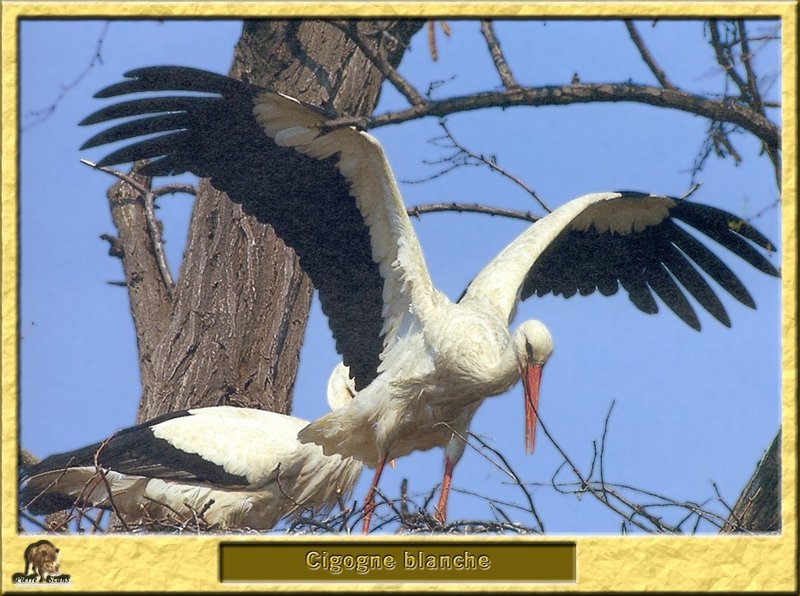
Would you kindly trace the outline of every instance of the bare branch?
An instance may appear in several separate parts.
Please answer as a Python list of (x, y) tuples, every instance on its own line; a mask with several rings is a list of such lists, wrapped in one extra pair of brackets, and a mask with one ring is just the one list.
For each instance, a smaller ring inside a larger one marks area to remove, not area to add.
[(112, 440), (114, 435), (113, 435), (102, 442), (94, 454), (94, 464), (96, 472), (101, 478), (106, 490), (110, 507), (117, 519), (125, 529), (126, 531), (130, 532), (131, 530), (123, 516), (119, 511), (114, 500), (112, 487), (109, 482), (105, 471), (100, 464), (99, 459), (101, 453), (109, 442)]
[(650, 69), (661, 86), (665, 88), (674, 88), (667, 78), (664, 72), (655, 61), (638, 33), (632, 20), (626, 18), (624, 22), (630, 36), (640, 53), (644, 61)]
[(599, 102), (633, 102), (674, 109), (705, 117), (713, 121), (728, 122), (739, 126), (755, 135), (769, 146), (780, 149), (781, 135), (780, 128), (747, 106), (735, 101), (710, 99), (675, 89), (669, 89), (626, 82), (534, 87), (521, 87), (499, 91), (485, 92), (428, 102), (397, 112), (386, 113), (369, 118), (340, 118), (326, 122), (326, 127), (359, 126), (363, 128), (374, 128), (431, 116), (441, 117), (450, 114), (494, 107), (506, 108), (520, 106), (534, 107)]
[(79, 84), (97, 64), (102, 64), (102, 49), (111, 21), (106, 21), (102, 28), (96, 44), (93, 56), (89, 62), (73, 81), (65, 85), (62, 85), (60, 91), (52, 103), (41, 109), (29, 112), (26, 116), (33, 117), (33, 121), (21, 126), (22, 131), (28, 130), (44, 122), (55, 112), (59, 105), (70, 92), (79, 85)]
[(703, 183), (702, 182), (698, 182), (691, 185), (689, 189), (680, 197), (681, 200), (685, 200), (693, 194), (701, 187)]
[(488, 48), (503, 85), (508, 89), (515, 88), (519, 86), (510, 70), (494, 31), (492, 20), (481, 20), (481, 31), (487, 43)]
[[(438, 59), (438, 54), (436, 38), (436, 25), (437, 21), (433, 20), (429, 20), (427, 24), (428, 42), (428, 46), (431, 58), (435, 63)], [(443, 32), (446, 37), (450, 37), (451, 31), (448, 23), (443, 20), (439, 20), (438, 22), (441, 27)]]
[(35, 525), (44, 531), (50, 533), (56, 532), (51, 528), (50, 528), (35, 517), (20, 509), (19, 513), (20, 517), (31, 523)]
[(534, 189), (520, 179), (498, 164), (495, 158), (488, 158), (484, 155), (475, 153), (458, 141), (448, 127), (444, 119), (439, 119), (439, 125), (445, 133), (445, 137), (450, 143), (449, 147), (457, 150), (456, 153), (444, 160), (451, 163), (456, 167), (464, 165), (482, 164), (511, 181), (528, 193), (545, 211), (549, 212), (553, 211), (547, 205), (539, 196)]
[(764, 105), (758, 87), (758, 82), (752, 68), (751, 58), (752, 56), (749, 47), (745, 24), (744, 20), (738, 18), (737, 23), (741, 47), (741, 52), (740, 59), (745, 69), (750, 97), (752, 101), (753, 108), (760, 113), (764, 114)]
[(151, 192), (155, 198), (169, 194), (175, 194), (182, 193), (196, 196), (197, 191), (196, 187), (190, 184), (179, 184), (168, 184), (151, 190)]
[(58, 483), (61, 478), (65, 475), (69, 468), (72, 462), (71, 458), (64, 467), (60, 474), (38, 493), (26, 503), (23, 504), (22, 508), (26, 509), (36, 502), (39, 498), (50, 490), (54, 486)]
[(606, 439), (610, 417), (615, 404), (615, 400), (612, 400), (611, 404), (607, 413), (604, 424), (601, 441), (601, 445), (599, 454), (600, 478), (601, 486), (605, 486), (605, 468), (604, 464), (605, 458), (605, 453)]
[(425, 213), (446, 212), (469, 212), (487, 214), (493, 216), (499, 216), (531, 222), (539, 221), (540, 217), (531, 213), (508, 209), (495, 207), (489, 207), (477, 204), (454, 203), (440, 203), (420, 205), (408, 208), (407, 212), (410, 217), (419, 217)]
[(525, 496), (529, 506), (529, 511), (534, 517), (539, 527), (539, 531), (544, 535), (545, 531), (543, 523), (536, 510), (532, 496), (526, 488), (516, 473), (510, 465), (507, 459), (497, 450), (490, 446), (477, 435), (470, 433), (470, 436), (478, 441), (482, 447), (489, 450), (500, 459), (503, 464), (502, 470), (511, 477), (515, 484), (521, 489)]
[(751, 100), (749, 87), (736, 70), (732, 59), (725, 53), (730, 51), (730, 47), (726, 49), (720, 38), (719, 23), (718, 19), (712, 19), (708, 22), (712, 48), (714, 49), (716, 59), (718, 63), (723, 69), (727, 76), (736, 84), (745, 100)]
[[(162, 280), (170, 298), (172, 298), (174, 289), (174, 282), (170, 273), (163, 247), (163, 243), (160, 226), (155, 216), (154, 207), (154, 200), (157, 196), (154, 191), (140, 183), (131, 176), (109, 167), (100, 167), (88, 160), (82, 158), (80, 162), (90, 167), (111, 174), (131, 186), (141, 194), (144, 203), (146, 220), (154, 254)], [(169, 185), (161, 188), (161, 195), (175, 192), (193, 192), (193, 187), (186, 185), (173, 185), (171, 189)]]
[(343, 22), (339, 21), (329, 21), (329, 23), (346, 34), (382, 74), (386, 78), (403, 94), (412, 106), (424, 105), (425, 101), (412, 85), (406, 81), (404, 77), (391, 65), (387, 58), (378, 51), (375, 51), (368, 43), (364, 41), (358, 29), (358, 21), (351, 20)]

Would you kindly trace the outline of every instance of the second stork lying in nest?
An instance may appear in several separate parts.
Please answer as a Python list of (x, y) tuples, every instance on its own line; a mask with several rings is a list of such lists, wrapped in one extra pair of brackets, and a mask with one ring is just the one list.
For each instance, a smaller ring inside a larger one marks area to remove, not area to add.
[[(31, 513), (41, 515), (58, 511), (94, 507), (112, 510), (121, 515), (124, 522), (150, 529), (163, 527), (170, 518), (173, 523), (200, 518), (215, 529), (271, 529), (281, 518), (326, 511), (349, 495), (362, 470), (362, 462), (336, 454), (324, 455), (320, 446), (298, 442), (297, 433), (309, 423), (299, 418), (261, 410), (228, 406), (216, 406), (169, 413), (144, 423), (119, 431), (105, 441), (69, 452), (50, 456), (23, 471), (20, 505)], [(331, 409), (337, 409), (351, 402), (354, 392), (345, 368), (340, 364), (329, 378), (327, 397)]]
[(741, 303), (756, 306), (742, 283), (711, 249), (675, 222), (695, 228), (764, 273), (777, 277), (778, 272), (758, 250), (774, 251), (773, 245), (748, 223), (726, 211), (680, 199), (637, 192), (608, 192), (586, 195), (569, 202), (529, 227), (474, 278), (456, 303), (434, 287), (391, 170), (380, 144), (370, 135), (351, 128), (325, 128), (326, 114), (287, 96), (214, 74), (182, 67), (151, 67), (128, 72), (128, 79), (96, 94), (103, 98), (145, 92), (196, 92), (204, 94), (143, 97), (108, 106), (83, 120), (84, 125), (137, 116), (91, 138), (83, 148), (154, 134), (105, 156), (98, 165), (105, 166), (145, 159), (153, 160), (140, 171), (155, 176), (190, 172), (204, 177), (261, 221), (272, 225), (284, 242), (295, 250), (316, 288), (338, 348), (359, 392), (351, 404), (326, 416), (299, 432), (300, 439), (323, 445), (324, 451), (357, 458), (377, 470), (365, 501), (367, 531), (376, 487), (385, 462), (417, 450), (445, 446), (445, 474), (438, 514), (444, 520), (450, 476), (463, 450), (463, 436), (477, 407), (485, 397), (502, 394), (521, 378), (524, 384), (526, 448), (533, 451), (540, 377), (552, 349), (551, 335), (542, 323), (531, 320), (508, 332), (518, 301), (535, 295), (615, 294), (622, 285), (635, 307), (651, 315), (659, 310), (653, 292), (690, 327), (701, 327), (686, 292), (725, 326), (731, 323), (721, 302), (698, 268)]

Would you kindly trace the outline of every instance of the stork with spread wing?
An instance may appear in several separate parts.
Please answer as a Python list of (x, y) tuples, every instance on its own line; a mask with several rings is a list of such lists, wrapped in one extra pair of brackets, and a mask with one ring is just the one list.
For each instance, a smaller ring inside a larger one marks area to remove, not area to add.
[[(696, 229), (767, 275), (780, 275), (762, 253), (775, 247), (748, 223), (726, 211), (676, 198), (629, 191), (591, 194), (572, 200), (530, 226), (477, 275), (456, 303), (434, 287), (386, 156), (376, 139), (351, 127), (326, 129), (324, 113), (289, 97), (211, 73), (180, 67), (152, 67), (129, 72), (128, 80), (97, 93), (101, 98), (145, 92), (196, 92), (204, 95), (153, 96), (127, 100), (93, 113), (83, 125), (136, 116), (91, 138), (83, 148), (150, 135), (106, 156), (98, 165), (111, 165), (144, 159), (151, 160), (140, 172), (156, 176), (190, 172), (211, 179), (212, 184), (272, 228), (296, 253), (319, 293), (320, 302), (357, 393), (352, 403), (315, 421), (298, 433), (301, 441), (319, 443), (326, 452), (359, 459), (377, 471), (365, 501), (367, 531), (376, 487), (385, 463), (414, 451), (445, 446), (445, 473), (437, 516), (444, 520), (451, 475), (464, 449), (464, 436), (474, 412), (486, 397), (503, 393), (521, 378), (524, 386), (526, 448), (533, 451), (541, 372), (553, 348), (548, 329), (538, 321), (525, 321), (512, 333), (508, 330), (518, 302), (534, 295), (615, 294), (622, 286), (637, 309), (653, 315), (658, 309), (656, 295), (684, 322), (699, 331), (700, 323), (687, 294), (727, 327), (731, 322), (719, 297), (700, 271), (740, 302), (755, 308), (751, 295), (737, 277), (711, 249), (683, 226)], [(279, 176), (290, 191), (271, 196)]]

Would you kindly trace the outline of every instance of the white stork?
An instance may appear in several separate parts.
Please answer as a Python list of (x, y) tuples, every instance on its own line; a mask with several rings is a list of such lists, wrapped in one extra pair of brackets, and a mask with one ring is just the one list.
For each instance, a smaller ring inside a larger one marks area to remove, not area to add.
[[(325, 455), (320, 446), (298, 442), (297, 433), (309, 423), (299, 418), (256, 409), (219, 406), (193, 409), (166, 414), (144, 423), (118, 432), (105, 441), (70, 452), (50, 456), (24, 471), (21, 505), (37, 516), (74, 507), (98, 507), (116, 510), (130, 523), (177, 514), (184, 519), (202, 513), (204, 520), (220, 529), (247, 528), (269, 530), (282, 518), (310, 511), (324, 511), (348, 496), (362, 469), (361, 461), (335, 454)], [(332, 408), (341, 407), (352, 400), (352, 394), (337, 388), (346, 388), (347, 378), (344, 369), (336, 369), (329, 383), (328, 399)]]
[(368, 529), (374, 494), (384, 463), (413, 451), (446, 445), (445, 471), (438, 515), (444, 520), (450, 476), (464, 448), (461, 438), (482, 399), (505, 392), (522, 377), (524, 383), (526, 448), (533, 451), (540, 373), (552, 350), (551, 336), (542, 322), (528, 321), (509, 333), (517, 302), (533, 295), (615, 294), (621, 284), (638, 310), (651, 314), (659, 310), (653, 292), (690, 327), (701, 328), (685, 291), (725, 326), (731, 325), (723, 305), (698, 268), (739, 301), (755, 308), (751, 295), (721, 259), (675, 221), (696, 229), (768, 275), (780, 274), (757, 249), (776, 250), (764, 236), (740, 218), (722, 210), (684, 200), (635, 192), (605, 192), (576, 198), (529, 227), (478, 274), (455, 304), (434, 287), (384, 151), (374, 138), (353, 128), (326, 129), (326, 114), (289, 97), (211, 73), (180, 67), (153, 67), (127, 72), (128, 80), (102, 90), (97, 97), (161, 91), (200, 92), (204, 95), (157, 96), (129, 100), (102, 109), (82, 121), (84, 125), (141, 115), (90, 138), (83, 149), (148, 134), (155, 135), (113, 152), (98, 163), (103, 166), (151, 158), (143, 174), (168, 175), (189, 171), (211, 179), (213, 185), (274, 229), (296, 252), (314, 284), (345, 365), (349, 366), (358, 395), (348, 406), (321, 418), (300, 432), (300, 439), (322, 445), (325, 453), (356, 457), (377, 471), (367, 497), (364, 530)]

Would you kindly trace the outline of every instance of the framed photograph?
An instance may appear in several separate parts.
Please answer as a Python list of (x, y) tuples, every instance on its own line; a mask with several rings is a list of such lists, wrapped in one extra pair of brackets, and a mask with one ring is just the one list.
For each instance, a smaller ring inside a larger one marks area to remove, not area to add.
[(3, 4), (2, 279), (2, 590), (155, 591), (396, 591), (437, 588), (446, 591), (796, 591), (796, 452), (796, 12), (792, 3), (348, 3), (9, 3)]

